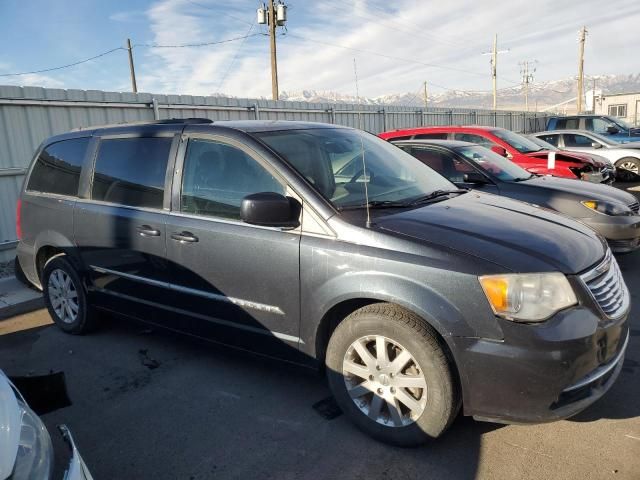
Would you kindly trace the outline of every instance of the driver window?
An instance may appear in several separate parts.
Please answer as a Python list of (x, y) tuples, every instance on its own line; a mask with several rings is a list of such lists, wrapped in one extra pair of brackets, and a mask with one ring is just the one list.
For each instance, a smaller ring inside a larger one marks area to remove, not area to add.
[(264, 192), (273, 192), (285, 195), (285, 188), (258, 162), (243, 151), (233, 146), (216, 141), (197, 139), (190, 139), (188, 145), (183, 170), (181, 201), (181, 212), (231, 219), (240, 221), (240, 207), (243, 198), (250, 194)]

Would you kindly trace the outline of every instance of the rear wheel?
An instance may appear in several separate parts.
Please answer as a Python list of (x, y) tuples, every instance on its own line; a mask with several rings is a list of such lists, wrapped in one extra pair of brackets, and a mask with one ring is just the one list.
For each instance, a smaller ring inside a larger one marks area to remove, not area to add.
[(459, 397), (453, 374), (453, 368), (435, 331), (418, 317), (396, 306), (387, 304), (375, 304), (361, 308), (347, 317), (335, 330), (328, 345), (326, 360), (329, 383), (338, 404), (359, 428), (380, 441), (401, 446), (414, 446), (438, 437), (446, 430), (459, 410)]
[(68, 260), (63, 256), (56, 256), (49, 260), (45, 265), (42, 276), (42, 284), (45, 303), (50, 314), (57, 326), (67, 333), (76, 334), (86, 333), (94, 328), (96, 319), (93, 310), (89, 307), (85, 290), (80, 277)]
[(631, 157), (626, 157), (617, 161), (615, 165), (617, 169), (626, 170), (638, 175), (640, 174), (640, 159), (635, 158)]

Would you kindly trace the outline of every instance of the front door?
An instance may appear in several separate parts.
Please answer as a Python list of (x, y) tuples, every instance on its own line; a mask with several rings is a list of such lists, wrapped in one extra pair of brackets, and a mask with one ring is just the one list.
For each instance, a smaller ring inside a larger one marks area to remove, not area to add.
[(179, 310), (188, 314), (179, 328), (226, 343), (236, 344), (252, 350), (281, 355), (297, 355), (299, 336), (299, 231), (249, 225), (240, 220), (240, 205), (243, 197), (251, 193), (274, 192), (285, 194), (287, 187), (266, 162), (241, 144), (223, 136), (190, 136), (185, 138), (178, 154), (173, 190), (172, 210), (167, 221), (167, 257), (170, 264), (172, 290)]

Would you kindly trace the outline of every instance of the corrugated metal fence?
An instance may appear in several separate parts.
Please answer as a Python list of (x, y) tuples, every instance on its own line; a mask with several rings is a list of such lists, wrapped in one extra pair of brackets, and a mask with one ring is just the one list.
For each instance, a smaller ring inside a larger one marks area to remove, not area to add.
[(79, 127), (116, 123), (171, 118), (204, 117), (214, 120), (274, 119), (325, 122), (361, 128), (373, 133), (399, 128), (426, 125), (476, 124), (497, 126), (525, 133), (543, 129), (546, 118), (539, 114), (522, 112), (435, 108), (422, 109), (414, 107), (293, 102), (182, 95), (158, 95), (143, 93), (122, 93), (116, 92), (52, 89), (33, 87), (0, 86), (0, 261), (11, 258), (15, 244), (15, 204), (25, 171), (37, 146), (47, 137)]

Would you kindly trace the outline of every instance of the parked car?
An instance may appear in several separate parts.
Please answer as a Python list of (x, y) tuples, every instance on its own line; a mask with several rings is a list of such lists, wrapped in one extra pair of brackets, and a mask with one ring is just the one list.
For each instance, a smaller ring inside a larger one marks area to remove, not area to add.
[[(31, 409), (25, 400), (4, 373), (0, 369), (0, 480), (47, 480), (51, 478), (54, 462), (54, 456), (52, 442), (48, 431), (39, 417)], [(64, 480), (93, 480), (87, 468), (76, 447), (70, 431), (65, 425), (59, 425), (59, 429), (70, 448), (72, 456)]]
[[(442, 435), (462, 407), (464, 414), (491, 421), (542, 422), (571, 416), (587, 407), (611, 387), (621, 368), (628, 337), (629, 292), (615, 260), (602, 237), (584, 224), (530, 205), (481, 192), (461, 190), (415, 158), (375, 136), (354, 129), (315, 123), (268, 121), (197, 123), (193, 121), (162, 121), (156, 123), (88, 129), (51, 137), (40, 146), (27, 173), (18, 210), (18, 257), (27, 278), (43, 290), (45, 302), (54, 322), (66, 333), (88, 332), (97, 322), (96, 310), (105, 310), (247, 350), (325, 368), (337, 404), (357, 426), (374, 437), (397, 445), (414, 445)], [(357, 157), (363, 164), (340, 178), (334, 173)]]
[(549, 152), (522, 135), (501, 128), (478, 126), (444, 126), (440, 127), (421, 127), (382, 133), (380, 137), (386, 140), (407, 140), (411, 139), (444, 140), (459, 140), (479, 144), (507, 158), (528, 171), (532, 173), (591, 181), (597, 183), (610, 181), (613, 175), (611, 167), (606, 163), (582, 154), (571, 152), (556, 153), (553, 168), (549, 168)]
[(547, 125), (546, 129), (549, 131), (560, 130), (584, 130), (605, 136), (612, 141), (621, 142), (631, 142), (640, 140), (640, 128), (633, 127), (623, 120), (619, 118), (605, 115), (576, 115), (572, 116), (550, 117), (547, 121)]
[[(589, 155), (593, 159), (597, 160), (603, 163), (607, 164), (611, 171), (611, 175), (608, 180), (602, 183), (610, 184), (614, 182), (616, 173), (616, 168), (612, 161), (605, 157), (597, 155), (593, 153), (589, 153), (580, 151), (581, 154)], [(541, 137), (536, 137), (533, 133), (525, 136), (526, 137), (547, 151), (551, 151), (558, 152), (565, 149), (561, 149), (554, 145), (545, 141)]]
[(640, 203), (632, 194), (609, 186), (561, 178), (531, 174), (503, 157), (481, 146), (465, 142), (430, 140), (405, 140), (392, 143), (411, 154), (461, 188), (470, 188), (515, 199), (553, 210), (576, 219), (592, 228), (605, 237), (614, 252), (629, 252), (640, 248)]
[(640, 142), (634, 143), (623, 143), (615, 142), (604, 136), (591, 132), (580, 130), (564, 130), (560, 131), (547, 131), (533, 134), (542, 140), (565, 150), (583, 153), (593, 153), (606, 158), (615, 165), (617, 169), (629, 171), (637, 175), (640, 174)]

